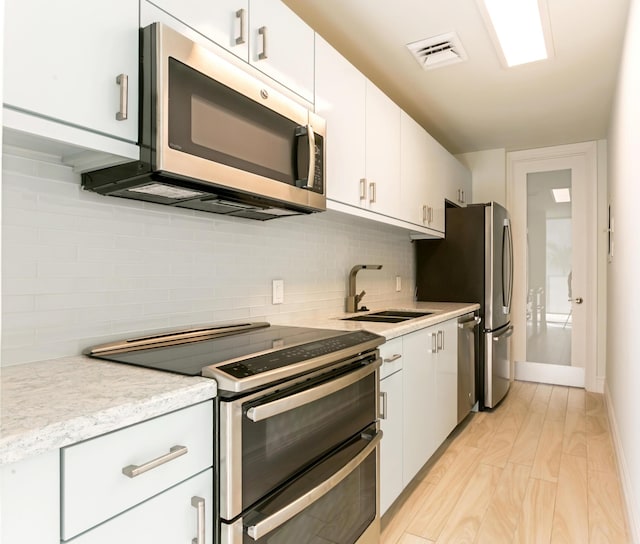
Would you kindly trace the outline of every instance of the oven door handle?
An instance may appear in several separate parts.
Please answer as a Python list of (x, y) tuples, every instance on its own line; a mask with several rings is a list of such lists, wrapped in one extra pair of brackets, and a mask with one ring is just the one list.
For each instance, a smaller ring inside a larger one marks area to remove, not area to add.
[(362, 435), (363, 439), (370, 440), (369, 444), (357, 455), (330, 477), (277, 512), (255, 524), (247, 527), (247, 534), (254, 540), (258, 540), (264, 536), (282, 525), (309, 506), (321, 498), (336, 487), (354, 471), (375, 449), (378, 445), (382, 437), (382, 431), (378, 431), (372, 438), (370, 435)]
[(246, 417), (254, 422), (259, 422), (302, 406), (322, 398), (347, 387), (357, 382), (380, 368), (382, 362), (380, 358), (376, 358), (375, 361), (356, 371), (313, 388), (270, 402), (249, 408), (246, 412)]

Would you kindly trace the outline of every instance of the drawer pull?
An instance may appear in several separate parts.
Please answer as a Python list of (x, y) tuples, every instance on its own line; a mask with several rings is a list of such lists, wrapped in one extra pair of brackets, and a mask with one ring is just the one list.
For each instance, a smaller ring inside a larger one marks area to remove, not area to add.
[(205, 544), (205, 499), (194, 495), (191, 499), (191, 505), (197, 509), (197, 534), (196, 538), (192, 538), (192, 544)]
[(146, 472), (188, 453), (188, 447), (178, 445), (171, 447), (169, 453), (168, 453), (141, 465), (131, 465), (127, 466), (122, 469), (123, 474), (124, 474), (130, 478), (134, 478)]
[(388, 358), (384, 358), (383, 361), (385, 363), (390, 363), (395, 361), (401, 358), (403, 356), (400, 354), (395, 354)]

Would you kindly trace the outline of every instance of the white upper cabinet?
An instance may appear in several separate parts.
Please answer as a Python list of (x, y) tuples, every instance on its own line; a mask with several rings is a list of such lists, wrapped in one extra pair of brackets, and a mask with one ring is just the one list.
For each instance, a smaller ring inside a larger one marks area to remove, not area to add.
[(310, 102), (314, 100), (314, 31), (280, 0), (250, 0), (249, 27), (249, 62), (264, 73), (292, 90)]
[(134, 143), (138, 141), (138, 3), (127, 0), (114, 0), (110, 2), (89, 2), (81, 0), (5, 0), (5, 6), (3, 103), (11, 110), (33, 114), (39, 117)]
[(411, 222), (442, 233), (445, 231), (445, 199), (459, 205), (466, 205), (471, 199), (471, 172), (463, 165), (406, 113), (402, 111), (401, 124), (401, 207), (404, 219)]
[(327, 195), (329, 199), (356, 209), (372, 211), (396, 219), (400, 214), (400, 108), (318, 35), (316, 39), (316, 112), (327, 120)]
[(437, 212), (441, 206), (444, 210), (444, 191), (436, 176), (437, 164), (437, 158), (433, 152), (432, 139), (426, 131), (406, 113), (402, 111), (401, 124), (401, 207), (404, 218), (408, 221), (444, 233), (444, 215)]
[(466, 166), (461, 163), (453, 156), (449, 156), (443, 163), (444, 176), (446, 180), (446, 198), (452, 202), (460, 206), (465, 206), (472, 203), (472, 178), (471, 173)]
[(326, 158), (326, 171), (327, 197), (332, 200), (356, 207), (362, 206), (365, 201), (365, 110), (366, 78), (320, 36), (316, 36), (316, 84), (315, 111), (327, 121)]
[(248, 60), (249, 42), (248, 36), (249, 6), (249, 0), (217, 0), (213, 2), (209, 0), (191, 0), (187, 2), (183, 0), (153, 0), (154, 4), (169, 13), (174, 17), (237, 56), (246, 61)]
[(365, 104), (366, 108), (366, 121), (365, 125), (367, 205), (370, 209), (392, 217), (400, 217), (400, 117), (401, 111), (399, 107), (372, 83), (367, 80)]
[[(160, 8), (174, 18), (238, 57), (308, 101), (313, 103), (314, 93), (314, 31), (280, 0), (225, 0), (212, 2), (203, 0), (153, 0), (152, 4)], [(148, 23), (147, 17), (143, 15), (143, 26)]]

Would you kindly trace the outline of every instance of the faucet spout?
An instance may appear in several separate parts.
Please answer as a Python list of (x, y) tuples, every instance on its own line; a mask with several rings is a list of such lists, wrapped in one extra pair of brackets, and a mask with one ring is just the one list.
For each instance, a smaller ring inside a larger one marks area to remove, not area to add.
[(359, 303), (365, 295), (365, 291), (362, 291), (358, 296), (356, 293), (356, 275), (359, 270), (364, 269), (373, 269), (378, 270), (382, 268), (382, 265), (355, 265), (351, 270), (349, 274), (349, 283), (348, 294), (346, 300), (346, 312), (351, 313), (356, 312)]

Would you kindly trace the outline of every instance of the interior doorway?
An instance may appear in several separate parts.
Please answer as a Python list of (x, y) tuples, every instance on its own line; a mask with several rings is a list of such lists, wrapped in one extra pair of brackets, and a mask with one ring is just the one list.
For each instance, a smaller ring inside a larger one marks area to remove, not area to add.
[(584, 143), (509, 153), (507, 158), (514, 242), (515, 270), (513, 317), (515, 331), (513, 345), (515, 379), (583, 387), (589, 382), (595, 382), (596, 369), (597, 253), (597, 219), (596, 208), (597, 186), (597, 143)]

